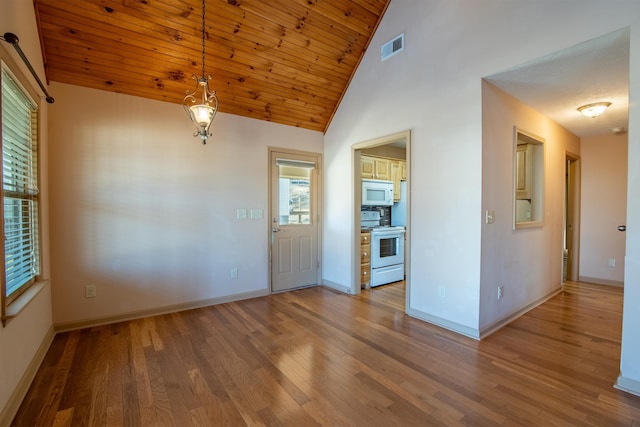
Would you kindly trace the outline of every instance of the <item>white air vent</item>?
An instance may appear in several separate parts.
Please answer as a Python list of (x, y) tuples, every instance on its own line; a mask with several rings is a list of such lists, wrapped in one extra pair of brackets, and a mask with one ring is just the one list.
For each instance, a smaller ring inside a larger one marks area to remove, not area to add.
[(383, 61), (400, 52), (404, 50), (404, 33), (396, 37), (392, 40), (384, 44), (381, 48), (381, 60)]

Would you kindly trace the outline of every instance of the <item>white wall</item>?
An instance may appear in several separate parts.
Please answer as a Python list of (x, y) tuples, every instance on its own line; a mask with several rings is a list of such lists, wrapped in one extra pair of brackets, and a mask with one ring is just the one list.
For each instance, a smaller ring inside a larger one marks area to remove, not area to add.
[[(456, 40), (464, 34), (464, 28), (457, 25), (443, 26), (435, 17), (441, 11), (447, 14), (450, 3), (393, 0), (325, 136), (326, 193), (332, 196), (325, 206), (335, 226), (325, 227), (324, 237), (325, 273), (325, 277), (350, 288), (353, 278), (351, 272), (354, 266), (349, 253), (351, 247), (340, 243), (346, 241), (354, 242), (357, 236), (353, 228), (354, 211), (352, 207), (353, 185), (353, 164), (350, 147), (356, 143), (408, 129), (412, 130), (410, 177), (412, 199), (411, 248), (411, 309), (452, 321), (471, 329), (477, 329), (480, 239), (478, 218), (481, 190), (481, 148), (480, 105), (467, 109), (480, 94), (480, 82), (472, 79), (473, 71), (456, 65), (460, 56), (471, 52), (449, 52), (444, 55), (441, 49), (442, 38)], [(405, 51), (384, 62), (380, 62), (380, 45), (403, 32), (405, 33)], [(445, 288), (447, 298), (438, 299), (440, 286)]]
[[(640, 187), (640, 25), (636, 24), (631, 30), (630, 87), (628, 153), (627, 210), (626, 254), (625, 261), (625, 279), (622, 342), (621, 363), (621, 372), (617, 385), (640, 396), (640, 335), (638, 331), (640, 323), (640, 199), (638, 195)], [(640, 14), (635, 13), (636, 20)]]
[[(17, 390), (19, 384), (27, 386), (36, 366), (30, 366), (42, 345), (46, 345), (51, 336), (52, 320), (50, 287), (46, 286), (16, 318), (8, 322), (5, 327), (0, 327), (0, 426), (10, 421), (26, 389)], [(0, 0), (0, 33), (12, 32), (19, 37), (19, 45), (40, 77), (44, 82), (44, 72), (33, 4), (22, 0)], [(40, 182), (41, 195), (42, 277), (47, 279), (50, 273), (49, 250), (48, 197), (46, 178)], [(4, 50), (37, 92), (41, 94), (37, 84), (12, 46), (4, 42), (0, 41)], [(47, 175), (47, 129), (45, 124), (40, 130), (40, 170), (41, 178)], [(47, 121), (48, 104), (41, 100), (40, 115), (43, 124)]]
[[(57, 103), (49, 109), (52, 266), (54, 322), (57, 326), (151, 310), (186, 303), (268, 292), (268, 145), (318, 152), (322, 152), (322, 133), (219, 113), (215, 119), (207, 146), (192, 136), (193, 128), (181, 106), (124, 95), (54, 83), (51, 87)], [(264, 210), (264, 218), (257, 220), (237, 220), (237, 208)], [(85, 299), (83, 287), (88, 284), (97, 285), (97, 298)], [(238, 267), (238, 279), (230, 279), (231, 267)]]
[[(481, 197), (501, 201), (502, 189), (488, 188), (482, 193), (483, 168), (491, 166), (482, 162), (481, 79), (551, 53), (628, 26), (640, 26), (640, 3), (629, 0), (615, 1), (616, 7), (600, 0), (551, 2), (488, 0), (467, 1), (461, 0), (393, 0), (325, 136), (325, 191), (332, 196), (325, 206), (329, 224), (324, 230), (325, 278), (345, 287), (351, 287), (357, 260), (351, 255), (357, 234), (353, 227), (353, 186), (354, 167), (350, 147), (355, 143), (408, 129), (412, 130), (411, 174), (412, 192), (411, 230), (410, 313), (471, 335), (477, 335), (480, 327), (481, 281), (481, 234), (484, 208)], [(379, 58), (380, 46), (400, 33), (405, 33), (405, 51), (383, 62)], [(511, 264), (504, 276), (513, 277), (517, 266)], [(445, 287), (445, 298), (438, 297), (440, 287)], [(535, 264), (548, 262), (540, 257)], [(546, 265), (547, 272), (555, 265)]]
[[(596, 283), (622, 285), (624, 281), (624, 262), (626, 234), (616, 230), (619, 225), (626, 224), (627, 162), (627, 135), (614, 135), (610, 134), (585, 138), (581, 139), (581, 198), (579, 279)], [(610, 258), (615, 260), (615, 267), (609, 267), (608, 262)]]
[[(489, 83), (483, 83), (483, 210), (494, 210), (494, 224), (482, 224), (482, 269), (480, 289), (481, 298), (480, 315), (480, 330), (488, 328), (533, 303), (541, 300), (560, 289), (562, 280), (565, 153), (580, 154), (580, 139), (557, 124)], [(544, 223), (541, 227), (513, 230), (514, 170), (514, 126), (525, 132), (536, 135), (544, 140)], [(497, 286), (503, 286), (502, 299), (497, 299)]]

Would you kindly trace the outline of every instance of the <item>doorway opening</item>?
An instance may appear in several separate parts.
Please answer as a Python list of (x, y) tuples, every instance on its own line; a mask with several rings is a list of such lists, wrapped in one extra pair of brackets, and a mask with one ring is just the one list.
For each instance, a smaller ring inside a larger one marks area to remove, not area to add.
[[(354, 168), (354, 246), (353, 250), (354, 266), (351, 293), (358, 296), (363, 290), (376, 294), (376, 300), (384, 299), (390, 293), (380, 290), (385, 287), (402, 287), (404, 294), (404, 312), (410, 305), (410, 201), (411, 197), (410, 170), (410, 130), (401, 132), (352, 145)], [(392, 229), (401, 232), (402, 239), (395, 237), (384, 243), (393, 243), (393, 250), (385, 249), (391, 260), (391, 255), (397, 258), (398, 253), (402, 253), (401, 260), (395, 261), (393, 266), (376, 267), (372, 261), (380, 254), (373, 254), (372, 250), (377, 246), (372, 244), (375, 234)], [(386, 202), (379, 205), (370, 202), (371, 197), (367, 196), (363, 204), (363, 180), (371, 188), (378, 188), (368, 184), (383, 182), (386, 188), (392, 188), (390, 201), (384, 198)], [(400, 268), (400, 275), (394, 274)], [(373, 277), (381, 278), (373, 281)], [(390, 280), (383, 279), (386, 275)]]
[(562, 283), (569, 281), (577, 281), (579, 276), (579, 250), (580, 228), (580, 169), (579, 156), (568, 153), (565, 154), (565, 182), (564, 221), (563, 240), (564, 244), (563, 251), (563, 260)]

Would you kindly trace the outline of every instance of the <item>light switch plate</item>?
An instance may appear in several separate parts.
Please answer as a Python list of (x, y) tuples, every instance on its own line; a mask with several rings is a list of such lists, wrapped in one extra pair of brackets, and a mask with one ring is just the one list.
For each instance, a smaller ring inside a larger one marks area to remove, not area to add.
[(251, 209), (250, 214), (251, 219), (259, 219), (263, 218), (263, 210), (261, 209)]
[(247, 210), (245, 209), (237, 209), (237, 219), (247, 219)]
[(88, 285), (85, 285), (85, 298), (94, 298), (97, 296), (97, 292), (96, 285), (92, 284)]
[(492, 224), (494, 221), (494, 211), (492, 210), (486, 210), (485, 213), (485, 223), (488, 224)]

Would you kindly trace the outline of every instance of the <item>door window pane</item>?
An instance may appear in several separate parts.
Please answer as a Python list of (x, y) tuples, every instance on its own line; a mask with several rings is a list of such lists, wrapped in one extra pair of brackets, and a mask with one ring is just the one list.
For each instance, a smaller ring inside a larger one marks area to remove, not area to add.
[(311, 201), (310, 187), (311, 169), (309, 168), (284, 165), (279, 165), (279, 225), (311, 224)]

